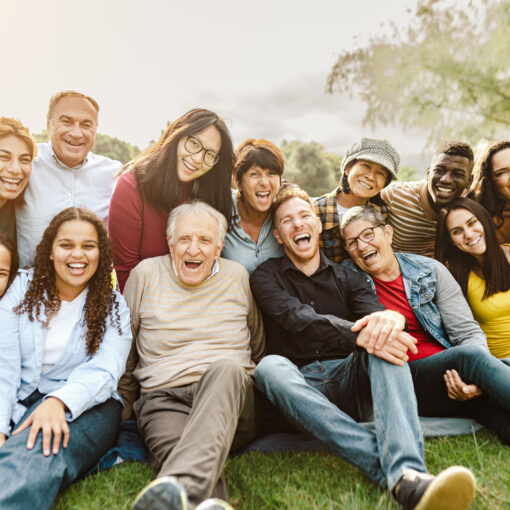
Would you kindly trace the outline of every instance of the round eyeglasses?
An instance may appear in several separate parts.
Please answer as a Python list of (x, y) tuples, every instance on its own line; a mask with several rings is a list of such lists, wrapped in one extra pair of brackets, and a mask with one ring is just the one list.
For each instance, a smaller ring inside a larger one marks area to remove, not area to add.
[(373, 240), (375, 236), (375, 231), (374, 233), (375, 228), (380, 227), (384, 227), (384, 224), (379, 224), (372, 227), (369, 227), (361, 231), (358, 236), (346, 239), (344, 243), (347, 251), (352, 252), (358, 248), (358, 240), (362, 240), (363, 242), (367, 243)]
[(184, 147), (188, 153), (196, 154), (204, 150), (204, 156), (203, 160), (204, 164), (210, 167), (214, 166), (218, 162), (219, 158), (219, 154), (214, 151), (205, 149), (200, 141), (196, 138), (192, 136), (188, 136), (185, 141)]

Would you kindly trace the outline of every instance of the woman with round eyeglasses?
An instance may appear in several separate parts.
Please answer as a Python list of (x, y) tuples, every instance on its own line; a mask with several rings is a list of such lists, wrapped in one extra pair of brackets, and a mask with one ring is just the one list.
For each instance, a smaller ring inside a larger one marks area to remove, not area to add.
[(37, 248), (33, 269), (20, 271), (0, 301), (0, 353), (0, 481), (0, 508), (12, 510), (36, 509), (41, 510), (50, 508), (58, 492), (89, 471), (116, 442), (123, 403), (115, 390), (124, 371), (131, 344), (130, 313), (124, 298), (111, 287), (112, 252), (106, 229), (100, 218), (86, 209), (68, 208), (53, 217)]
[(269, 258), (280, 257), (284, 251), (273, 236), (273, 227), (270, 215), (270, 209), (280, 185), (285, 163), (283, 154), (277, 146), (267, 140), (259, 139), (247, 139), (240, 144), (236, 151), (236, 162), (234, 170), (234, 178), (238, 191), (233, 190), (232, 195), (234, 206), (233, 223), (225, 238), (225, 245), (222, 251), (222, 257), (239, 262), (251, 273), (258, 265)]
[(450, 203), (446, 210), (442, 212), (438, 227), (436, 247), (436, 258), (447, 265), (449, 269), (458, 282), (472, 309), (474, 318), (478, 321), (486, 335), (489, 348), (492, 354), (498, 358), (510, 358), (510, 245), (498, 245), (496, 230), (489, 213), (481, 204), (466, 198), (457, 198)]
[(496, 226), (497, 239), (501, 243), (510, 243), (510, 141), (501, 141), (490, 144), (477, 158), (473, 170), (473, 182), (468, 197), (475, 200), (484, 206), (490, 214)]
[(115, 186), (110, 205), (108, 227), (114, 252), (114, 265), (121, 291), (132, 269), (143, 259), (167, 254), (169, 249), (166, 237), (166, 227), (170, 211), (176, 206), (192, 199), (203, 200), (224, 214), (230, 224), (232, 213), (231, 183), (234, 157), (231, 138), (225, 123), (213, 112), (203, 109), (193, 109), (170, 124), (159, 140), (152, 146), (137, 156), (125, 166)]
[(23, 203), (23, 193), (27, 185), (31, 173), (32, 161), (37, 153), (37, 146), (27, 128), (18, 120), (12, 118), (0, 117), (0, 233), (5, 233), (16, 244), (15, 215), (15, 206)]
[(346, 258), (340, 232), (340, 222), (343, 215), (349, 208), (369, 204), (379, 208), (383, 214), (387, 213), (387, 206), (380, 193), (392, 180), (397, 179), (400, 157), (397, 151), (388, 141), (368, 138), (363, 138), (358, 142), (354, 143), (347, 152), (341, 164), (341, 174), (338, 188), (314, 200), (315, 210), (322, 223), (322, 231), (320, 235), (320, 250), (332, 261), (339, 263)]

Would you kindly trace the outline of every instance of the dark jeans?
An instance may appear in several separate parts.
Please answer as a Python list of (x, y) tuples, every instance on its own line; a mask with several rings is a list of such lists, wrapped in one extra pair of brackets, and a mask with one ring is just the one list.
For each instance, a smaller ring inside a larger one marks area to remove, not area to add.
[[(490, 430), (494, 431), (505, 443), (510, 444), (510, 366), (494, 357), (486, 350), (480, 346), (466, 345), (451, 348), (423, 359), (416, 360), (409, 363), (417, 399), (419, 416), (438, 416), (449, 417), (462, 416), (473, 418)], [(456, 369), (463, 381), (468, 384), (475, 384), (483, 390), (483, 395), (467, 401), (457, 401), (449, 398), (443, 376), (448, 369)]]
[[(60, 448), (59, 454), (46, 457), (42, 454), (42, 433), (38, 434), (34, 448), (27, 451), (26, 444), (30, 428), (26, 429), (18, 435), (10, 436), (0, 450), (0, 479), (2, 483), (0, 490), (0, 509), (5, 510), (41, 510), (50, 509), (60, 489), (65, 488), (91, 468), (107, 450), (116, 443), (122, 405), (116, 400), (112, 398), (105, 402), (87, 411), (74, 421), (69, 423), (70, 436), (67, 448)], [(33, 401), (19, 424), (41, 403), (42, 395), (39, 394)]]

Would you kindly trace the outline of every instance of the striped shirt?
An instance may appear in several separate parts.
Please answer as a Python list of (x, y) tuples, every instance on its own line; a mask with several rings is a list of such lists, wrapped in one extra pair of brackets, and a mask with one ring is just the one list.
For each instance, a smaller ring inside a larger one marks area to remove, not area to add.
[(248, 273), (244, 267), (236, 262), (219, 258), (218, 272), (194, 287), (187, 286), (180, 281), (172, 268), (171, 259), (169, 254), (143, 260), (131, 271), (124, 290), (124, 295), (130, 309), (133, 334), (133, 345), (125, 374), (118, 388), (129, 405), (135, 398), (138, 381), (142, 393), (190, 384), (198, 381), (213, 361), (228, 359), (238, 361), (251, 375), (264, 350), (264, 337), (261, 317), (250, 290)]
[(426, 180), (406, 182), (396, 182), (381, 191), (381, 196), (388, 205), (389, 212), (387, 220), (394, 230), (392, 246), (395, 251), (418, 254), (434, 258), (434, 253), (437, 224), (437, 216), (432, 210), (428, 213), (424, 210), (423, 203), (424, 196), (423, 191)]

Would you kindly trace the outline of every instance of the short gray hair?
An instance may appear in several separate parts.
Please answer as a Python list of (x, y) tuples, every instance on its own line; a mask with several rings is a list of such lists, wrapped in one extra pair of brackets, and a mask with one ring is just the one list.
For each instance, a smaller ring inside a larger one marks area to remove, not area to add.
[(218, 225), (218, 236), (217, 245), (220, 246), (224, 240), (227, 229), (227, 221), (224, 215), (205, 202), (196, 200), (192, 202), (186, 203), (174, 208), (170, 214), (166, 231), (169, 242), (172, 243), (175, 231), (175, 224), (180, 217), (186, 215), (193, 215), (197, 218), (201, 216), (208, 215), (212, 216)]
[(342, 237), (344, 237), (344, 231), (347, 226), (353, 222), (359, 220), (364, 220), (369, 222), (372, 226), (376, 226), (381, 224), (385, 224), (384, 218), (378, 209), (370, 205), (363, 206), (356, 206), (348, 209), (343, 215), (341, 219), (340, 225), (340, 229)]

